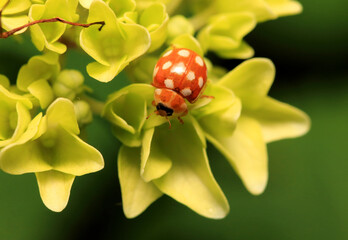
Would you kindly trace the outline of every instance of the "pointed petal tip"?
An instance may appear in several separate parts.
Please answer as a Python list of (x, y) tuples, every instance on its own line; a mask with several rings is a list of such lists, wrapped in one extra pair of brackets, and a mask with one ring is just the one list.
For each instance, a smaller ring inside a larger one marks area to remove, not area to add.
[(257, 181), (251, 182), (247, 182), (249, 183), (244, 182), (245, 187), (247, 188), (248, 192), (255, 196), (260, 195), (264, 192), (267, 186), (268, 178), (268, 174), (267, 177), (264, 179)]
[(52, 170), (50, 171), (40, 172), (35, 174), (38, 184), (41, 199), (46, 207), (52, 211), (56, 212), (60, 212), (66, 208), (70, 196), (70, 192), (75, 176), (63, 173), (56, 171)]
[(43, 200), (44, 205), (50, 210), (54, 212), (57, 212), (58, 213), (63, 211), (66, 207), (68, 202), (67, 201), (65, 202), (54, 203), (54, 204), (50, 202), (47, 202)]
[(202, 216), (209, 218), (217, 220), (223, 219), (224, 218), (229, 214), (230, 210), (229, 204), (228, 203), (224, 206), (219, 208), (213, 209), (214, 208), (207, 209), (207, 214), (205, 214)]

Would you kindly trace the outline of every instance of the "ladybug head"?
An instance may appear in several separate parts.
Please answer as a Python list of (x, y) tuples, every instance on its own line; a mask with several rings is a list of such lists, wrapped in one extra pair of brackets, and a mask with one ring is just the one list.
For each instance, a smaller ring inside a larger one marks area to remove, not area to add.
[(183, 97), (174, 91), (167, 89), (162, 88), (158, 88), (155, 90), (154, 99), (154, 106), (156, 106), (156, 113), (161, 116), (165, 117), (174, 116), (178, 117), (181, 116), (186, 115), (187, 111), (187, 106)]
[(170, 108), (165, 106), (164, 104), (160, 102), (160, 104), (159, 102), (156, 106), (157, 112), (158, 115), (166, 117), (164, 116), (172, 116), (174, 111), (174, 110)]

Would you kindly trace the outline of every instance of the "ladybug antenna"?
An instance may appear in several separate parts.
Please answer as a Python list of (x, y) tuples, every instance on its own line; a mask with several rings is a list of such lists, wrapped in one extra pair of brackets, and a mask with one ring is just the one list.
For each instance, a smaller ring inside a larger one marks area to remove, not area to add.
[(146, 119), (150, 119), (148, 118), (154, 113), (158, 114), (158, 110), (155, 110), (155, 111), (149, 114), (146, 118)]

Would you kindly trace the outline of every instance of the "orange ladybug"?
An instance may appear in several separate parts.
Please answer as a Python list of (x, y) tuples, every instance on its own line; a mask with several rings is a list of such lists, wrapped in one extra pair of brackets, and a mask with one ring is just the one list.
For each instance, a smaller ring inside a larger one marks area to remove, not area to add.
[(174, 48), (174, 49), (167, 51), (158, 61), (154, 69), (152, 86), (156, 87), (155, 91), (153, 104), (157, 109), (155, 113), (164, 117), (175, 116), (183, 123), (181, 116), (185, 116), (188, 112), (186, 103), (184, 99), (187, 99), (188, 102), (193, 103), (200, 97), (204, 90), (207, 79), (207, 69), (203, 58), (193, 51), (185, 48)]

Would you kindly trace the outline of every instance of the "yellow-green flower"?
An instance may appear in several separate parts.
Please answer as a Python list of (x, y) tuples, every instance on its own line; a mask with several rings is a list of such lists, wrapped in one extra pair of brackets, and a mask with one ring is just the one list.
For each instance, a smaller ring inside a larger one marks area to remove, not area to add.
[(31, 119), (30, 112), (33, 106), (30, 100), (26, 97), (13, 93), (9, 91), (10, 84), (8, 79), (4, 75), (0, 75), (0, 149), (12, 143), (17, 141), (26, 130)]
[(50, 84), (53, 80), (58, 74), (60, 70), (60, 66), (58, 56), (58, 54), (51, 52), (44, 53), (46, 54), (31, 57), (27, 64), (23, 65), (20, 69), (17, 78), (16, 85), (19, 90), (23, 92), (28, 92), (38, 101), (38, 105), (43, 109), (47, 108), (47, 107), (54, 99), (54, 94), (52, 88)]
[(220, 57), (227, 58), (239, 58), (243, 59), (248, 58), (253, 56), (254, 52), (252, 48), (243, 40), (246, 34), (253, 30), (257, 23), (254, 15), (248, 12), (243, 12), (239, 13), (229, 13), (217, 15), (211, 18), (211, 20), (209, 24), (199, 32), (198, 39), (202, 47), (205, 52), (209, 50), (217, 53)]
[[(61, 54), (65, 52), (67, 49), (66, 45), (58, 41), (65, 31), (68, 25), (58, 22), (54, 22), (47, 24), (36, 24), (30, 27), (32, 41), (36, 47), (39, 51), (43, 51), (45, 49)], [(76, 13), (76, 9), (78, 4), (78, 0), (72, 0), (68, 1), (64, 0), (48, 0), (43, 4), (33, 4), (30, 9), (29, 14), (30, 21), (59, 17), (67, 21), (73, 22), (77, 21), (79, 16)]]
[(220, 14), (229, 13), (240, 13), (247, 12), (253, 14), (258, 22), (270, 20), (283, 16), (297, 14), (301, 12), (302, 8), (301, 4), (297, 1), (291, 0), (198, 0), (187, 6), (193, 13), (198, 15), (194, 17), (195, 21), (199, 20), (204, 22), (211, 16)]
[(199, 32), (197, 36), (204, 51), (213, 51), (219, 56), (223, 58), (231, 58), (246, 59), (254, 56), (254, 51), (243, 39), (247, 34), (253, 30), (258, 22), (274, 19), (281, 16), (296, 14), (302, 11), (301, 4), (296, 1), (286, 0), (202, 0), (198, 0), (188, 7), (194, 13), (191, 22)]
[(94, 0), (90, 6), (88, 20), (88, 22), (105, 21), (105, 25), (101, 32), (96, 28), (91, 28), (83, 29), (80, 34), (80, 44), (84, 51), (97, 61), (87, 65), (87, 71), (90, 76), (102, 82), (109, 82), (132, 61), (146, 52), (149, 48), (151, 44), (150, 35), (146, 28), (140, 25), (123, 23), (120, 19), (117, 18), (116, 14), (107, 4), (100, 0)]
[[(211, 172), (206, 153), (206, 144), (204, 136), (196, 120), (190, 115), (185, 118), (185, 124), (181, 125), (177, 120), (172, 120), (172, 128), (168, 129), (165, 119), (154, 114), (146, 121), (146, 116), (155, 110), (152, 104), (154, 88), (146, 84), (133, 84), (109, 96), (103, 115), (112, 123), (112, 130), (116, 137), (123, 143), (118, 158), (119, 171), (124, 211), (127, 217), (134, 217), (138, 215), (160, 196), (166, 194), (204, 216), (211, 218), (222, 218), (228, 213), (229, 207), (226, 199)], [(233, 95), (231, 93), (228, 105), (232, 107), (235, 103)]]
[[(2, 25), (1, 27), (8, 31), (21, 26), (29, 22), (29, 19), (27, 15), (29, 9), (31, 5), (31, 4), (30, 0), (11, 0), (7, 6), (3, 9), (1, 20)], [(0, 9), (4, 8), (3, 7), (7, 2), (7, 0), (0, 0)], [(21, 33), (27, 29), (24, 29), (16, 33), (17, 34)]]
[(69, 99), (59, 98), (48, 107), (45, 117), (40, 113), (30, 122), (28, 127), (18, 140), (2, 149), (0, 153), (0, 168), (7, 173), (14, 174), (35, 173), (37, 179), (41, 197), (45, 205), (50, 209), (58, 212), (63, 210), (67, 204), (69, 197), (71, 187), (75, 177), (101, 170), (104, 165), (103, 158), (99, 151), (84, 142), (77, 136), (80, 132), (75, 115), (73, 103)]
[(267, 182), (267, 160), (266, 143), (284, 138), (300, 136), (309, 130), (309, 119), (304, 113), (295, 108), (266, 96), (274, 78), (274, 65), (267, 59), (252, 59), (245, 62), (227, 74), (217, 82), (209, 84), (205, 92), (206, 95), (215, 96), (213, 100), (202, 99), (191, 106), (190, 114), (182, 119), (186, 122), (182, 125), (175, 119), (171, 120), (173, 128), (169, 129), (164, 118), (153, 114), (148, 120), (144, 120), (155, 109), (151, 104), (154, 88), (145, 84), (133, 84), (111, 95), (107, 102), (103, 113), (104, 117), (112, 123), (112, 130), (116, 137), (123, 143), (118, 158), (118, 167), (125, 215), (131, 218), (137, 216), (161, 195), (166, 194), (200, 214), (210, 218), (223, 218), (229, 211), (227, 200), (212, 175), (206, 154), (206, 146), (205, 139), (207, 139), (223, 153), (239, 175), (249, 191), (254, 194), (260, 194), (264, 189)]
[(291, 138), (300, 136), (304, 134), (309, 130), (310, 124), (309, 117), (301, 111), (287, 104), (278, 101), (266, 95), (273, 82), (275, 74), (275, 69), (273, 64), (270, 60), (262, 58), (256, 58), (246, 61), (227, 74), (215, 84), (219, 86), (233, 91), (242, 103), (242, 111), (235, 130), (221, 134), (218, 128), (212, 127), (198, 119), (207, 138), (211, 142), (222, 152), (234, 168), (249, 191), (254, 194), (259, 194), (263, 192), (267, 183), (268, 175), (268, 165), (267, 158), (266, 143), (286, 138)]

